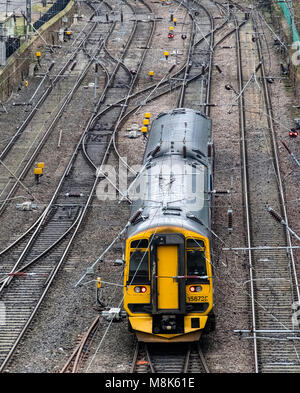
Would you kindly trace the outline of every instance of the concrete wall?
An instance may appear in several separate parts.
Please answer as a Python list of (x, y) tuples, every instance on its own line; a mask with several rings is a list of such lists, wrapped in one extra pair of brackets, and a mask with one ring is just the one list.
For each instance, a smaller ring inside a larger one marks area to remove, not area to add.
[[(17, 86), (28, 76), (30, 64), (36, 61), (35, 53), (39, 51), (43, 52), (47, 42), (50, 45), (58, 45), (58, 32), (61, 27), (69, 27), (73, 22), (73, 16), (75, 12), (75, 1), (71, 0), (64, 10), (63, 10), (46, 23), (38, 30), (39, 34), (37, 33), (26, 42), (22, 44), (20, 48), (11, 56), (9, 57), (5, 66), (0, 69), (0, 101), (5, 101), (11, 94), (14, 88)], [(67, 17), (67, 23), (62, 21)]]

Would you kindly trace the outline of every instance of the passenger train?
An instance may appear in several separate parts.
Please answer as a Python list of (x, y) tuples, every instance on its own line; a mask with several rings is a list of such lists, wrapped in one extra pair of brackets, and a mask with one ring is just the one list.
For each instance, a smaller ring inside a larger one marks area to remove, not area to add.
[(139, 341), (150, 342), (185, 342), (198, 341), (213, 307), (213, 285), (211, 255), (211, 221), (213, 150), (211, 130), (211, 120), (201, 112), (185, 108), (179, 108), (159, 115), (152, 123), (149, 133), (141, 170), (130, 195), (132, 202), (132, 215), (131, 224), (127, 230), (125, 243), (124, 298), (124, 308), (127, 312), (130, 330), (134, 331)]

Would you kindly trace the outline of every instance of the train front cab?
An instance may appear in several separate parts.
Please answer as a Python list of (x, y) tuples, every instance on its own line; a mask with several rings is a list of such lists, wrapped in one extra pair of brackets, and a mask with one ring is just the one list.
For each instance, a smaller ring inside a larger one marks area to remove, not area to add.
[(212, 273), (210, 259), (209, 240), (196, 233), (177, 228), (172, 229), (168, 228), (161, 228), (155, 232), (135, 236), (126, 241), (126, 264), (124, 278), (124, 307), (128, 314), (130, 326), (136, 333), (139, 340), (144, 341), (180, 341), (194, 341), (198, 340), (206, 324), (208, 316), (213, 306)]

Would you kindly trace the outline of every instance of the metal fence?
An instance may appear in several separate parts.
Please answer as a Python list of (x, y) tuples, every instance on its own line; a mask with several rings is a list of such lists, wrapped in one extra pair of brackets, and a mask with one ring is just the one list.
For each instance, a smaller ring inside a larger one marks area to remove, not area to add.
[(49, 10), (38, 20), (33, 24), (33, 26), (35, 30), (39, 29), (42, 25), (48, 21), (54, 16), (66, 7), (70, 0), (57, 0)]
[(8, 38), (6, 42), (6, 58), (7, 58), (13, 54), (20, 46), (20, 38), (16, 37), (8, 37)]
[[(66, 7), (70, 0), (57, 0), (47, 12), (40, 17), (33, 25), (33, 29), (34, 31), (39, 29), (42, 25), (48, 21)], [(5, 43), (6, 48), (4, 50), (6, 49), (6, 59), (14, 53), (20, 46), (20, 38), (16, 37), (15, 38), (11, 37), (8, 37)], [(5, 52), (4, 55), (5, 57)]]
[(293, 42), (298, 42), (300, 41), (300, 37), (297, 29), (294, 17), (294, 12), (293, 3), (291, 0), (286, 3), (278, 0), (278, 2), (282, 9), (285, 17), (291, 29)]

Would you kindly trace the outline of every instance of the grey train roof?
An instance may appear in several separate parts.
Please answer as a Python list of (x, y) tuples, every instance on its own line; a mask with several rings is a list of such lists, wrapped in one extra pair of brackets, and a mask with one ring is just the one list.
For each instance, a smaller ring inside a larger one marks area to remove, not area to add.
[[(206, 229), (210, 227), (210, 187), (211, 181), (210, 177), (211, 173), (210, 162), (208, 156), (208, 145), (211, 139), (211, 120), (200, 112), (189, 109), (181, 108), (159, 115), (152, 123), (144, 156), (143, 165), (140, 175), (129, 195), (132, 200), (132, 215), (142, 207), (142, 215), (127, 229), (127, 238), (139, 233), (160, 226), (178, 226), (199, 233), (210, 238), (210, 232)], [(151, 156), (155, 150), (155, 156)]]

